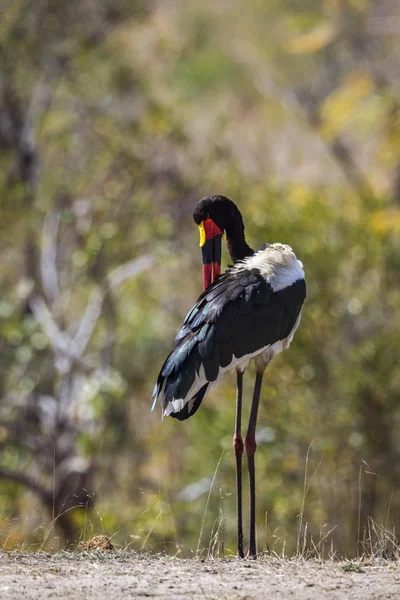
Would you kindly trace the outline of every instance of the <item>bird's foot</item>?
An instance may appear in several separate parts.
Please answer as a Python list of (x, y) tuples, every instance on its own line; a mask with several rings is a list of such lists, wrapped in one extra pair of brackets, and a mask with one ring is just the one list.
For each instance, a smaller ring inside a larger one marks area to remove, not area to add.
[(246, 556), (246, 559), (252, 560), (256, 560), (257, 558), (257, 553), (255, 552), (251, 552), (249, 551)]

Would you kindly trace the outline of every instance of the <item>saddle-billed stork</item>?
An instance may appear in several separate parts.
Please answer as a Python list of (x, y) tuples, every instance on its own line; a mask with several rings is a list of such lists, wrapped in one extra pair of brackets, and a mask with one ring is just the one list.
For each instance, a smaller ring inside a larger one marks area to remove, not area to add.
[[(204, 198), (197, 205), (193, 217), (199, 228), (203, 260), (204, 291), (187, 315), (175, 341), (175, 346), (162, 367), (153, 392), (154, 406), (160, 397), (163, 415), (185, 420), (196, 412), (209, 389), (227, 370), (237, 369), (236, 419), (233, 443), (236, 465), (237, 517), (237, 538), (238, 556), (243, 558), (242, 501), (242, 453), (246, 447), (250, 490), (250, 531), (248, 557), (256, 558), (255, 511), (255, 480), (254, 457), (256, 449), (255, 432), (263, 373), (274, 355), (289, 347), (300, 321), (302, 307), (306, 294), (303, 265), (296, 257), (290, 246), (278, 243), (264, 244), (256, 252), (246, 244), (242, 216), (236, 205), (224, 196), (217, 195)], [(256, 378), (248, 427), (244, 445), (241, 434), (243, 372), (252, 358), (255, 364)], [(221, 238), (224, 233), (233, 265), (220, 276), (221, 250)]]

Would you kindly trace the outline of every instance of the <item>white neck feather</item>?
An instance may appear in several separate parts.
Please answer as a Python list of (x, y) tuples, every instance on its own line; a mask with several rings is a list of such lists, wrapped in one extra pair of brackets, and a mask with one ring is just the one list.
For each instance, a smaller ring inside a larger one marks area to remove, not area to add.
[(304, 278), (304, 271), (302, 263), (296, 257), (291, 247), (280, 243), (277, 243), (268, 245), (264, 248), (257, 251), (254, 255), (243, 260), (237, 263), (233, 268), (239, 271), (245, 269), (259, 269), (260, 273), (270, 284), (274, 291), (278, 291), (290, 286), (296, 281)]

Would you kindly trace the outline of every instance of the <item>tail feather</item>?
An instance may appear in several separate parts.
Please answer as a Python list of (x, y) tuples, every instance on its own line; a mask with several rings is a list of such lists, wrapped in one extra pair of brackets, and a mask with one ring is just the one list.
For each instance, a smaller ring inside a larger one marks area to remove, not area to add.
[(198, 376), (203, 362), (194, 339), (189, 337), (179, 343), (167, 358), (161, 370), (152, 394), (153, 403), (152, 411), (155, 407), (160, 397), (164, 416), (171, 416), (180, 420), (185, 420), (196, 412), (208, 389), (209, 384), (205, 378)]
[(181, 410), (177, 412), (171, 412), (170, 416), (179, 420), (182, 421), (187, 419), (195, 414), (200, 406), (200, 405), (208, 390), (210, 383), (205, 384)]

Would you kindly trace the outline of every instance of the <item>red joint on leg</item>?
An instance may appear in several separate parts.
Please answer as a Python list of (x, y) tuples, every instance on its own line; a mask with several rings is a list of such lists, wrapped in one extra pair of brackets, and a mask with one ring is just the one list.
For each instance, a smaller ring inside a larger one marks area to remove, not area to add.
[(255, 435), (251, 435), (253, 436), (246, 436), (245, 444), (246, 448), (246, 452), (248, 456), (251, 456), (255, 454), (257, 446)]
[(244, 446), (242, 436), (239, 434), (234, 434), (233, 439), (233, 447), (235, 455), (242, 455), (244, 450)]

